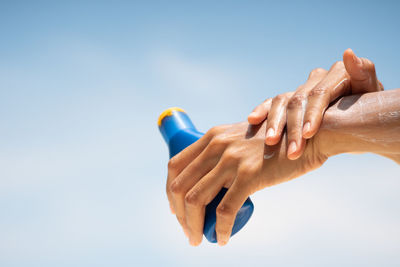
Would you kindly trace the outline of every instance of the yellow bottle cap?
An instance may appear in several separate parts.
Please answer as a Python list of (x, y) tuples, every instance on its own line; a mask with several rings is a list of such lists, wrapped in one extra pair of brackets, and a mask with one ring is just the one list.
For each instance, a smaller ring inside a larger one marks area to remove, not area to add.
[(173, 112), (176, 111), (187, 113), (181, 108), (177, 107), (172, 107), (167, 109), (161, 113), (158, 119), (158, 126), (161, 126), (162, 120), (167, 116), (172, 116)]

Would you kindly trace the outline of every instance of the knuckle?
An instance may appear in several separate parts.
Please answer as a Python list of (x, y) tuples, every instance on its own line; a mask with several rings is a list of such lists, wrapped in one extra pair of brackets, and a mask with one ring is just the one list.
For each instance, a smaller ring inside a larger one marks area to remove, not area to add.
[(240, 167), (238, 171), (238, 176), (241, 177), (246, 177), (250, 175), (252, 175), (257, 172), (258, 168), (258, 164), (254, 164), (249, 162), (242, 162)]
[(219, 126), (215, 126), (211, 128), (207, 131), (206, 135), (213, 137), (214, 136), (218, 134), (219, 130)]
[(167, 189), (167, 191), (171, 193), (176, 195), (177, 194), (181, 193), (183, 189), (182, 183), (177, 179), (175, 179), (175, 180), (171, 182), (171, 183)]
[(273, 98), (266, 98), (263, 103), (266, 104), (264, 103), (269, 103), (272, 99)]
[(315, 87), (310, 91), (309, 95), (310, 97), (314, 97), (315, 95), (315, 97), (324, 96), (326, 93), (326, 89), (322, 87), (318, 86), (316, 87)]
[(287, 95), (285, 94), (280, 94), (276, 96), (275, 97), (273, 100), (275, 102), (281, 102), (286, 100), (287, 99)]
[(223, 155), (223, 161), (226, 163), (236, 162), (239, 158), (238, 153), (234, 152), (236, 151), (230, 150), (228, 148), (228, 151), (227, 149)]
[(303, 103), (305, 99), (305, 96), (302, 94), (294, 94), (290, 99), (288, 103), (288, 109), (294, 109), (302, 106)]
[(190, 190), (185, 196), (185, 202), (186, 204), (191, 206), (195, 206), (199, 205), (200, 201), (200, 195), (198, 191), (196, 190)]
[(332, 66), (331, 69), (344, 68), (344, 64), (343, 61), (339, 61), (335, 62)]
[(210, 145), (213, 147), (225, 147), (228, 143), (229, 142), (228, 138), (227, 138), (222, 135), (218, 135), (216, 136), (211, 140)]
[(234, 211), (230, 204), (225, 203), (222, 203), (217, 207), (216, 212), (217, 217), (229, 217), (234, 215)]
[(213, 141), (214, 144), (219, 145), (226, 145), (227, 143), (227, 138), (223, 137), (225, 136), (219, 135), (215, 137)]
[(321, 68), (316, 68), (312, 70), (309, 75), (309, 78), (314, 78), (314, 77), (322, 75), (326, 73), (327, 71), (325, 69)]
[(177, 169), (178, 163), (178, 158), (175, 156), (171, 158), (168, 162), (168, 170), (173, 172), (173, 171)]

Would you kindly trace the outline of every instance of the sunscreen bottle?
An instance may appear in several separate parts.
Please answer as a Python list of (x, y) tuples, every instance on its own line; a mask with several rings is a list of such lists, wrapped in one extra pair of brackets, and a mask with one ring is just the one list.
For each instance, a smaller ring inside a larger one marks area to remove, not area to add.
[[(174, 107), (166, 110), (159, 116), (158, 125), (160, 131), (169, 148), (169, 156), (171, 158), (190, 145), (195, 142), (203, 136), (203, 133), (198, 132), (186, 113), (183, 109)], [(216, 208), (228, 190), (226, 188), (222, 188), (215, 198), (206, 206), (204, 227), (203, 231), (204, 235), (209, 242), (216, 243), (217, 241), (215, 229), (216, 221)], [(252, 215), (254, 208), (253, 204), (250, 198), (247, 199), (237, 214), (233, 227), (231, 235), (232, 236), (240, 230), (245, 225)]]

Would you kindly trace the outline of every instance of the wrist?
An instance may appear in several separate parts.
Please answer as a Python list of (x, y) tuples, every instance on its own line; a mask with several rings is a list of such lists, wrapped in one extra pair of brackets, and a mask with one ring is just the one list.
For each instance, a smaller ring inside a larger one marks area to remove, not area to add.
[(317, 147), (324, 156), (328, 157), (343, 153), (356, 153), (371, 152), (385, 156), (399, 162), (400, 146), (400, 138), (398, 129), (400, 129), (399, 103), (400, 89), (387, 91), (377, 92), (360, 95), (353, 95), (344, 97), (326, 110), (318, 133), (314, 136)]
[(336, 105), (334, 105), (325, 112), (323, 120), (318, 133), (314, 136), (316, 144), (321, 154), (327, 157), (327, 158), (336, 155), (344, 153), (358, 153), (373, 152), (375, 148), (371, 147), (371, 143), (364, 139), (356, 132), (349, 130), (353, 125), (349, 127), (346, 122), (347, 121), (351, 120), (343, 110), (338, 109)]

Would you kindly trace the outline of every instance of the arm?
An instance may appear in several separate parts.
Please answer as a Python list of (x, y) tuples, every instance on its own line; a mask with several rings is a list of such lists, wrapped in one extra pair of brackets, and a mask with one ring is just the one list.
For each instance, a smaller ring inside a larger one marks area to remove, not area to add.
[(223, 187), (229, 188), (216, 210), (216, 228), (218, 243), (223, 245), (228, 242), (236, 214), (249, 195), (264, 188), (289, 181), (319, 167), (331, 156), (348, 152), (370, 152), (380, 154), (400, 162), (400, 89), (344, 97), (327, 110), (323, 119), (321, 130), (312, 138), (307, 141), (303, 154), (295, 160), (287, 159), (288, 138), (285, 131), (280, 142), (272, 146), (265, 145), (265, 131), (267, 127), (267, 120), (258, 125), (250, 125), (245, 122), (214, 127), (196, 142), (178, 154), (170, 160), (168, 168), (167, 195), (171, 205), (184, 230), (188, 235), (191, 245), (199, 245), (202, 239), (205, 206), (209, 203)]
[(329, 143), (321, 142), (322, 148), (327, 157), (342, 153), (353, 152), (369, 152), (379, 154), (389, 158), (400, 164), (400, 89), (348, 96), (341, 99), (326, 111), (321, 128), (318, 139), (324, 139), (331, 140)]
[(266, 136), (266, 145), (275, 145), (280, 141), (285, 125), (289, 144), (287, 152), (288, 158), (294, 160), (300, 157), (304, 150), (307, 139), (311, 138), (317, 133), (322, 121), (324, 112), (332, 102), (345, 95), (358, 94), (370, 92), (382, 91), (383, 87), (377, 78), (373, 62), (365, 58), (358, 58), (351, 49), (347, 49), (343, 55), (343, 61), (336, 62), (328, 71), (321, 68), (314, 69), (310, 74), (306, 82), (298, 87), (296, 91), (282, 94), (268, 99), (258, 106), (255, 109), (248, 117), (249, 124), (258, 124), (268, 117)]

